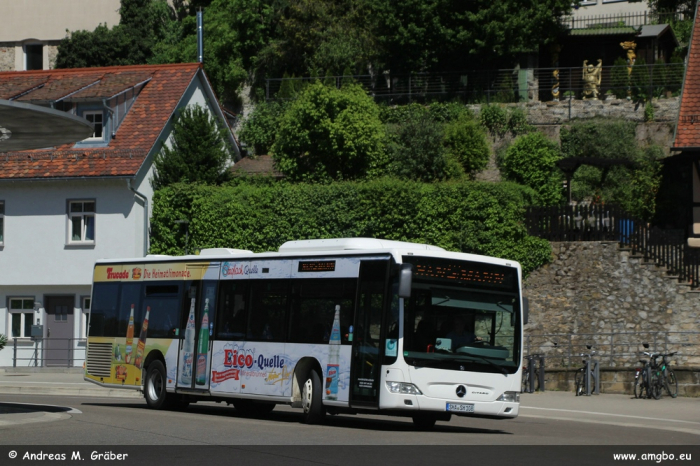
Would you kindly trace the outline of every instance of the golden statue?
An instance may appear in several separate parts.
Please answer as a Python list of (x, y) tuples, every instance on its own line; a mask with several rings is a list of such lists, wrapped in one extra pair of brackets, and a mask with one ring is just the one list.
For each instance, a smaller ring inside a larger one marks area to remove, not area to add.
[(559, 101), (560, 92), (559, 75), (559, 70), (554, 70), (553, 73), (554, 81), (555, 79), (551, 92), (553, 97), (553, 101)]
[(598, 100), (598, 95), (600, 92), (599, 88), (601, 84), (602, 64), (602, 60), (598, 58), (598, 63), (596, 66), (589, 64), (587, 60), (584, 60), (583, 65), (583, 100), (587, 100), (589, 97), (593, 100)]
[(627, 51), (627, 62), (628, 74), (631, 74), (633, 65), (634, 65), (636, 58), (635, 50), (636, 46), (636, 43), (632, 41), (621, 42), (620, 44), (623, 49)]

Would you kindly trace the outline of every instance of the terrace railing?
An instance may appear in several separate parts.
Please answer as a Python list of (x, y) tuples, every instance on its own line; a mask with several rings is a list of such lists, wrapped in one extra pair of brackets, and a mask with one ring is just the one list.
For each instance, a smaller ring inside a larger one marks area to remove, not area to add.
[[(580, 67), (485, 70), (478, 70), (450, 73), (416, 73), (408, 75), (395, 75), (388, 73), (377, 76), (363, 75), (266, 79), (266, 99), (271, 100), (291, 99), (295, 93), (311, 82), (320, 81), (339, 89), (344, 83), (353, 82), (359, 84), (376, 100), (394, 103), (417, 102), (458, 99), (466, 103), (506, 103), (556, 100), (555, 91), (559, 95), (558, 100), (581, 99), (583, 88), (583, 63)], [(685, 68), (683, 63), (636, 65), (630, 74), (626, 66), (601, 66), (600, 101), (610, 97), (640, 100), (678, 95), (682, 84)]]
[(599, 30), (601, 34), (609, 33), (612, 30), (618, 30), (622, 28), (639, 29), (641, 26), (655, 24), (666, 24), (681, 21), (686, 17), (683, 12), (660, 12), (644, 11), (646, 12), (625, 13), (598, 15), (587, 15), (589, 16), (577, 15), (565, 16), (560, 18), (560, 24), (569, 29), (586, 29), (588, 33), (594, 33)]
[(669, 274), (677, 277), (680, 282), (687, 283), (694, 289), (700, 287), (700, 251), (688, 246), (684, 230), (664, 230), (651, 226), (646, 222), (634, 218), (618, 207), (605, 205), (578, 205), (574, 206), (530, 207), (526, 214), (526, 223), (529, 234), (552, 241), (616, 241), (622, 247), (630, 249), (633, 254), (641, 255), (645, 261), (655, 263), (666, 268)]

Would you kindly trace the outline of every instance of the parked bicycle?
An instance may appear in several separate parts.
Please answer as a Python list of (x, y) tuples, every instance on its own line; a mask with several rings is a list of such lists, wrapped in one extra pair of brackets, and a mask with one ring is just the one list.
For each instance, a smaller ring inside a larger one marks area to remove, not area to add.
[(577, 396), (588, 395), (592, 393), (598, 393), (597, 386), (597, 378), (595, 368), (595, 363), (592, 359), (592, 356), (597, 352), (591, 351), (592, 345), (586, 345), (586, 348), (590, 351), (587, 353), (581, 353), (580, 356), (584, 358), (583, 361), (584, 366), (575, 374), (575, 395)]
[[(669, 365), (670, 359), (676, 352), (665, 354), (647, 351), (640, 352), (650, 358), (648, 360), (640, 358), (639, 362), (642, 363), (642, 367), (636, 369), (635, 377), (634, 392), (635, 398), (649, 398), (660, 399), (664, 390), (673, 398), (677, 397), (678, 389), (678, 383), (675, 375)], [(642, 343), (645, 349), (650, 349), (647, 342)], [(662, 358), (661, 363), (657, 362), (659, 358)]]
[(525, 364), (523, 368), (522, 385), (522, 393), (530, 393), (541, 390), (539, 372), (540, 368), (537, 367), (536, 360), (542, 355), (536, 354), (534, 355), (526, 356), (524, 359)]
[(674, 356), (676, 352), (665, 354), (657, 354), (656, 358), (661, 358), (661, 362), (654, 364), (653, 369), (655, 372), (652, 377), (653, 382), (655, 386), (652, 390), (652, 396), (656, 399), (661, 399), (664, 389), (671, 398), (676, 398), (678, 393), (678, 383), (675, 375), (670, 366), (670, 357)]

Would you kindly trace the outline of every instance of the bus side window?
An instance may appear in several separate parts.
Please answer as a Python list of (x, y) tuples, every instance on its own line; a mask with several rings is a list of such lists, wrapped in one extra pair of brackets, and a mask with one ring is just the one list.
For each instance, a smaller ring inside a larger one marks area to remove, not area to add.
[(222, 281), (220, 285), (218, 311), (217, 316), (218, 320), (217, 333), (217, 339), (240, 340), (244, 340), (245, 338), (247, 320), (246, 305), (248, 283), (243, 281)]
[(141, 307), (142, 283), (122, 283), (121, 287), (118, 324), (119, 328), (119, 335), (126, 335), (131, 313), (131, 307), (134, 306), (134, 335), (139, 335), (142, 321), (146, 311)]
[(251, 304), (248, 315), (250, 315), (246, 337), (251, 341), (269, 341), (282, 342), (286, 340), (286, 334), (285, 330), (287, 319), (287, 299), (289, 284), (288, 280), (257, 280), (252, 283), (252, 295)]
[(187, 322), (190, 314), (190, 310), (193, 298), (195, 301), (195, 310), (198, 303), (198, 288), (201, 282), (199, 281), (186, 281), (183, 286), (183, 291), (182, 308), (180, 314), (180, 322), (178, 334), (180, 338), (184, 338)]
[(336, 305), (340, 306), (340, 327), (342, 344), (349, 344), (349, 328), (352, 324), (356, 283), (355, 279), (334, 278), (330, 279), (317, 279), (295, 280), (294, 284), (293, 299), (290, 323), (290, 329), (289, 342), (300, 343), (328, 344), (334, 321)]

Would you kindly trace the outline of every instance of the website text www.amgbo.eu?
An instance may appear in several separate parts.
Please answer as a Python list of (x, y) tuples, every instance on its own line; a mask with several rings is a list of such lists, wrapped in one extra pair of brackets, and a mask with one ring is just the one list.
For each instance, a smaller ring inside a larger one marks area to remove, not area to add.
[(653, 461), (657, 463), (664, 461), (691, 461), (692, 457), (692, 454), (688, 453), (675, 454), (662, 452), (660, 453), (643, 453), (639, 454), (635, 453), (614, 453), (612, 458), (616, 461)]

